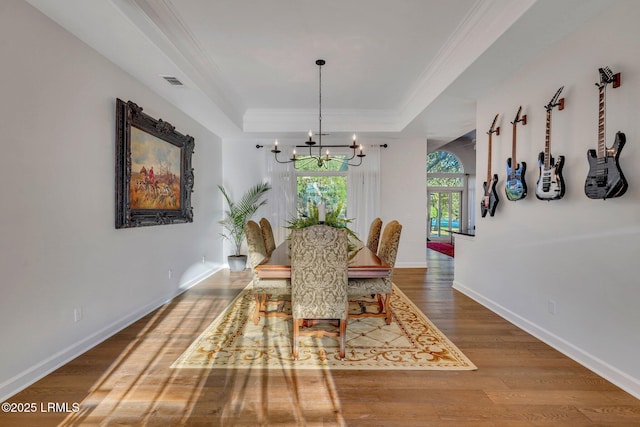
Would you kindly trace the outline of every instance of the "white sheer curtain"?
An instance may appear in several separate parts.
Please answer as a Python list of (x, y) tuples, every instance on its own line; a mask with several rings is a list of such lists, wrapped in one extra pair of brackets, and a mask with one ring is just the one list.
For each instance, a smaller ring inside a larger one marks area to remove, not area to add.
[(373, 220), (379, 216), (380, 208), (380, 147), (377, 145), (373, 146), (364, 146), (366, 157), (364, 157), (360, 166), (354, 167), (349, 167), (347, 182), (347, 216), (354, 220), (349, 227), (357, 233), (361, 240), (366, 241), (370, 225)]
[(295, 170), (291, 163), (285, 164), (278, 163), (274, 160), (273, 155), (269, 150), (264, 150), (268, 179), (272, 187), (269, 192), (267, 205), (268, 217), (272, 225), (275, 240), (277, 245), (283, 242), (288, 235), (289, 230), (284, 228), (287, 224), (287, 221), (294, 217), (296, 213), (296, 181)]

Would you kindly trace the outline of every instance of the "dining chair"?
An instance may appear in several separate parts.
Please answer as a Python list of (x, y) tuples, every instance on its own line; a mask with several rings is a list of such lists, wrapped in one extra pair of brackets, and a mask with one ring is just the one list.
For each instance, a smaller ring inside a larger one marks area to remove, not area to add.
[[(253, 272), (252, 289), (256, 304), (253, 316), (254, 324), (258, 324), (261, 317), (279, 317), (290, 318), (292, 315), (285, 311), (285, 304), (291, 300), (291, 281), (288, 279), (260, 279), (257, 274), (256, 267), (268, 257), (262, 234), (261, 228), (256, 222), (249, 220), (245, 227), (245, 233), (247, 241), (249, 262)], [(269, 304), (277, 304), (276, 309), (269, 310)]]
[(276, 246), (273, 230), (269, 221), (269, 220), (263, 217), (259, 222), (261, 229), (262, 235), (265, 245), (266, 250), (268, 257), (275, 250)]
[(371, 223), (368, 237), (366, 246), (374, 253), (377, 253), (380, 236), (381, 231), (382, 227), (382, 220), (379, 218), (375, 218)]
[[(384, 317), (386, 324), (390, 324), (392, 320), (391, 311), (389, 306), (392, 290), (392, 280), (393, 270), (396, 260), (402, 227), (398, 221), (394, 220), (387, 224), (383, 231), (379, 249), (377, 255), (384, 263), (392, 267), (388, 278), (349, 279), (348, 284), (348, 290), (349, 300), (356, 302), (360, 305), (361, 313), (352, 313), (348, 316), (353, 318), (372, 317)], [(367, 311), (367, 306), (376, 305), (378, 309), (377, 313)], [(371, 302), (363, 297), (375, 295), (375, 302)]]
[[(297, 360), (299, 355), (298, 340), (300, 335), (328, 336), (340, 338), (340, 359), (345, 358), (345, 340), (348, 317), (348, 238), (346, 230), (323, 225), (316, 225), (293, 230), (291, 234), (291, 302), (293, 322), (293, 358)], [(320, 323), (327, 323), (338, 327), (337, 331), (326, 327), (322, 329), (312, 327)]]

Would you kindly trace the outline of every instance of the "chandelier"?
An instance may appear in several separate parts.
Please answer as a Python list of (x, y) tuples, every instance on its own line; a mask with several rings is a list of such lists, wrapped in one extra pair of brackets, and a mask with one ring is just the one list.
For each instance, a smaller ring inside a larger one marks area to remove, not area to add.
[[(353, 166), (358, 166), (362, 164), (362, 160), (366, 155), (363, 151), (363, 146), (356, 143), (356, 135), (353, 136), (351, 145), (323, 145), (322, 140), (322, 136), (328, 134), (323, 134), (322, 129), (322, 67), (327, 62), (323, 59), (319, 59), (314, 62), (318, 65), (319, 75), (319, 121), (317, 137), (317, 143), (313, 139), (313, 134), (311, 130), (309, 131), (308, 138), (303, 145), (296, 145), (293, 150), (291, 156), (288, 160), (282, 160), (277, 157), (282, 152), (278, 145), (277, 139), (271, 151), (274, 155), (275, 160), (279, 163), (293, 163), (296, 169), (303, 167), (311, 163), (316, 163), (318, 167), (323, 167), (327, 168), (330, 163)], [(337, 154), (329, 150), (329, 148), (348, 148), (351, 150), (350, 154), (344, 155)], [(303, 154), (296, 154), (295, 148), (303, 148)]]

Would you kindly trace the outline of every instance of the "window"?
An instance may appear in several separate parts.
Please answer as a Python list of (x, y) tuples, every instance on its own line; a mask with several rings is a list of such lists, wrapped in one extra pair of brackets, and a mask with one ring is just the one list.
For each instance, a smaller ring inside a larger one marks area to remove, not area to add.
[(428, 238), (433, 240), (444, 239), (450, 239), (452, 232), (462, 231), (465, 217), (463, 209), (463, 202), (466, 196), (466, 178), (460, 161), (454, 154), (444, 151), (437, 151), (429, 154), (427, 160), (427, 171), (428, 209), (427, 214), (429, 227)]
[(430, 187), (463, 187), (463, 168), (458, 158), (451, 153), (444, 151), (437, 151), (429, 154), (427, 160), (427, 185)]
[(334, 212), (340, 210), (339, 217), (347, 218), (346, 208), (347, 204), (347, 171), (348, 165), (345, 163), (331, 162), (326, 166), (318, 166), (316, 162), (310, 160), (309, 162), (302, 162), (300, 167), (296, 170), (297, 201), (296, 205), (297, 211), (303, 215), (308, 215), (310, 206), (316, 205), (322, 200), (325, 204), (328, 211)]

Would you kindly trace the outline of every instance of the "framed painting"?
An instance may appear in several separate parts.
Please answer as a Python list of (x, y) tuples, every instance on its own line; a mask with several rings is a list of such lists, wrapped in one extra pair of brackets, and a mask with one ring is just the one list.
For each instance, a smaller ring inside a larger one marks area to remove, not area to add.
[(160, 119), (155, 119), (144, 113), (142, 108), (130, 101), (126, 102), (116, 99), (116, 228), (123, 228), (193, 222), (193, 210), (191, 204), (191, 195), (194, 183), (194, 175), (192, 165), (192, 156), (194, 149), (194, 138), (177, 132), (171, 124)]

